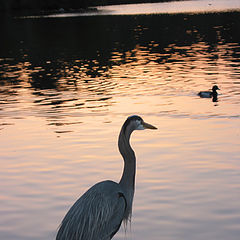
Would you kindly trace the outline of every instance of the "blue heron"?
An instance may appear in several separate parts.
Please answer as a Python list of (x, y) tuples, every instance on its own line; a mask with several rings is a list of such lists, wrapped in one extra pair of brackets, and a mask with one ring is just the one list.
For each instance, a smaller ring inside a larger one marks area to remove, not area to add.
[(119, 135), (118, 142), (119, 150), (124, 160), (124, 167), (121, 179), (120, 179), (119, 183), (109, 180), (100, 182), (94, 185), (81, 196), (74, 204), (67, 213), (63, 220), (57, 233), (56, 240), (108, 240), (112, 239), (119, 229), (123, 220), (126, 224), (131, 218), (133, 197), (134, 193), (136, 165), (136, 159), (135, 154), (129, 143), (131, 134), (134, 130), (157, 129), (157, 128), (143, 121), (141, 117), (135, 115), (127, 118), (122, 127)]

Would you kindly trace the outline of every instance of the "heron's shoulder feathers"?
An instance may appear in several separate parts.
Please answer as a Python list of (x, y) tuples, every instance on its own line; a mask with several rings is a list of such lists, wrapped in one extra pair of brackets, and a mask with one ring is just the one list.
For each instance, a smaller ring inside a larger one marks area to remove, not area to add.
[[(63, 220), (60, 229), (60, 231), (62, 227), (62, 231), (66, 231), (66, 239), (77, 239), (81, 240), (86, 239), (96, 240), (103, 239), (111, 239), (108, 237), (113, 235), (119, 228), (121, 224), (124, 214), (126, 207), (126, 201), (123, 193), (118, 183), (111, 181), (104, 181), (98, 183), (93, 186), (80, 197), (71, 208)], [(71, 238), (71, 236), (78, 236), (74, 238)]]

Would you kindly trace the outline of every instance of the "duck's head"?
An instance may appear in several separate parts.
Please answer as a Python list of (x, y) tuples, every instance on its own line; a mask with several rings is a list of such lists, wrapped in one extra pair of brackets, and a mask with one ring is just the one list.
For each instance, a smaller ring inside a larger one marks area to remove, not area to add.
[(214, 91), (219, 90), (220, 90), (217, 85), (215, 85), (212, 87), (212, 91), (216, 92)]

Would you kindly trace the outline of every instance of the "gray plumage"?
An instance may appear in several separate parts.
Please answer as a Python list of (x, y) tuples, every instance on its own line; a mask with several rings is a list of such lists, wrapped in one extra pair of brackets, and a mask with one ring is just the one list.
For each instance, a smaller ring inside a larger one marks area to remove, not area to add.
[(56, 240), (110, 240), (120, 228), (122, 221), (126, 223), (130, 220), (132, 211), (132, 205), (134, 193), (136, 165), (136, 158), (133, 150), (130, 145), (129, 141), (131, 134), (134, 130), (152, 129), (156, 129), (156, 127), (144, 122), (140, 116), (132, 116), (127, 119), (123, 125), (119, 135), (118, 144), (119, 150), (124, 160), (124, 167), (122, 176), (119, 183), (114, 182), (109, 180), (97, 183), (93, 186), (80, 197), (70, 209), (64, 218), (57, 233)]

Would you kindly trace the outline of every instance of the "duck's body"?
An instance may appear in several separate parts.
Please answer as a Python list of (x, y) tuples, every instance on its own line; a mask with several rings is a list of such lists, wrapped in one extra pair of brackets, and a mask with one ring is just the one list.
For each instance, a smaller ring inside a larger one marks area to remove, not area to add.
[(220, 90), (217, 85), (215, 85), (212, 87), (212, 91), (201, 91), (197, 94), (202, 98), (217, 98), (218, 92), (217, 94), (217, 90)]

